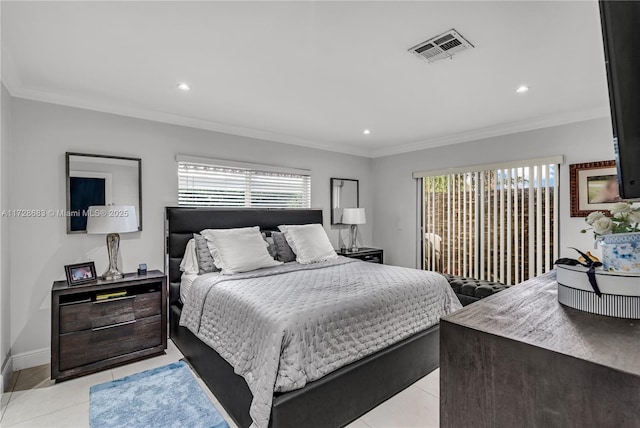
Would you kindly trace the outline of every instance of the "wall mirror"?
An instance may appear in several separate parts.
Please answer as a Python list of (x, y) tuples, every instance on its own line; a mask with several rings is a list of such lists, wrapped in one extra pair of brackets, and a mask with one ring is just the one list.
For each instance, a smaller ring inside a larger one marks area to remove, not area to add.
[(67, 220), (67, 233), (86, 233), (87, 218), (86, 213), (89, 206), (110, 204), (135, 206), (139, 229), (142, 230), (141, 162), (141, 158), (135, 158), (76, 153), (66, 152), (66, 182), (67, 198), (66, 202)]
[(331, 191), (331, 224), (342, 224), (342, 214), (344, 208), (359, 208), (359, 180), (354, 179), (332, 178), (330, 179)]

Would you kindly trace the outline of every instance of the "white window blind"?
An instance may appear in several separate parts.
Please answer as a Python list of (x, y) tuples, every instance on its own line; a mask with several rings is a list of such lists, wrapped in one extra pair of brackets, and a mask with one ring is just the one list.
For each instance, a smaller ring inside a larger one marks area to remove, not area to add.
[(423, 187), (422, 222), (423, 236), (423, 268), (461, 276), (510, 284), (515, 284), (551, 270), (558, 255), (558, 170), (563, 158), (548, 158), (514, 163), (494, 165), (484, 167), (469, 167), (468, 172), (461, 169), (451, 172), (436, 171), (436, 175), (416, 173), (422, 179)]
[(178, 206), (238, 207), (281, 208), (310, 208), (311, 180), (310, 176), (303, 174), (254, 169), (235, 166), (220, 166), (190, 161), (178, 160), (178, 176), (179, 180), (178, 195)]

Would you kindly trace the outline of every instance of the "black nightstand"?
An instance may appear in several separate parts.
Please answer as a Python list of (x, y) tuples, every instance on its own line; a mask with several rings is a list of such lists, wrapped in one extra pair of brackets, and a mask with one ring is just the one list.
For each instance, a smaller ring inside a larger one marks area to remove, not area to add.
[(358, 259), (368, 262), (375, 263), (383, 264), (383, 249), (363, 247), (354, 252), (347, 250), (338, 250), (336, 254), (346, 257)]
[[(151, 356), (163, 354), (167, 346), (167, 301), (166, 278), (163, 272), (155, 270), (143, 275), (127, 274), (120, 280), (99, 280), (94, 283), (73, 286), (69, 286), (66, 281), (57, 281), (53, 283), (52, 291), (51, 348), (51, 378), (60, 381), (120, 365)], [(125, 295), (104, 300), (100, 300), (105, 294), (126, 291)]]

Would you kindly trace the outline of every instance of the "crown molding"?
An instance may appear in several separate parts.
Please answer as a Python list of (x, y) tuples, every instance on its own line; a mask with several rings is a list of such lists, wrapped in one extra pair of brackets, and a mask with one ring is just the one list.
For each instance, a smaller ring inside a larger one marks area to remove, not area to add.
[(6, 47), (4, 42), (2, 42), (0, 48), (0, 79), (4, 84), (11, 96), (15, 96), (16, 91), (23, 86), (12, 56)]
[(364, 157), (370, 157), (369, 150), (356, 147), (349, 145), (328, 143), (324, 144), (284, 134), (227, 124), (147, 109), (126, 107), (105, 101), (98, 101), (42, 90), (27, 88), (22, 85), (16, 85), (14, 81), (8, 88), (10, 93), (14, 97), (29, 100), (49, 103), (135, 118), (206, 130), (257, 139), (340, 153)]
[(411, 152), (443, 146), (456, 144), (511, 134), (529, 131), (595, 119), (610, 117), (610, 113), (608, 107), (602, 107), (574, 112), (543, 116), (536, 118), (502, 124), (433, 138), (416, 142), (397, 145), (392, 147), (380, 147), (372, 150), (368, 156), (375, 158)]
[(414, 142), (404, 143), (388, 147), (366, 148), (345, 144), (321, 143), (284, 134), (227, 124), (147, 109), (126, 107), (105, 101), (98, 101), (42, 90), (27, 88), (22, 83), (10, 53), (2, 43), (1, 79), (12, 97), (83, 109), (188, 127), (256, 139), (369, 158), (377, 158), (489, 138), (600, 118), (610, 117), (609, 107), (605, 107), (561, 114), (549, 115), (451, 134)]

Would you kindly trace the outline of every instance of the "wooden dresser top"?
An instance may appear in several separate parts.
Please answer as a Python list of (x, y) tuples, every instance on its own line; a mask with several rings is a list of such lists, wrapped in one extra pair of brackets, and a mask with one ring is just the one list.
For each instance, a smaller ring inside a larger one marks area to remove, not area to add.
[(442, 322), (447, 322), (460, 325), (489, 334), (514, 340), (640, 376), (640, 320), (633, 320), (609, 317), (587, 313), (563, 306), (557, 301), (557, 286), (555, 271), (517, 285), (467, 306), (452, 314), (442, 318)]
[(106, 288), (110, 288), (133, 285), (138, 282), (143, 282), (151, 280), (161, 279), (165, 277), (164, 273), (158, 270), (150, 270), (144, 275), (140, 275), (136, 273), (126, 273), (123, 278), (112, 280), (107, 280), (99, 279), (93, 282), (71, 286), (64, 280), (53, 281), (52, 291), (57, 292), (81, 292), (101, 289)]

